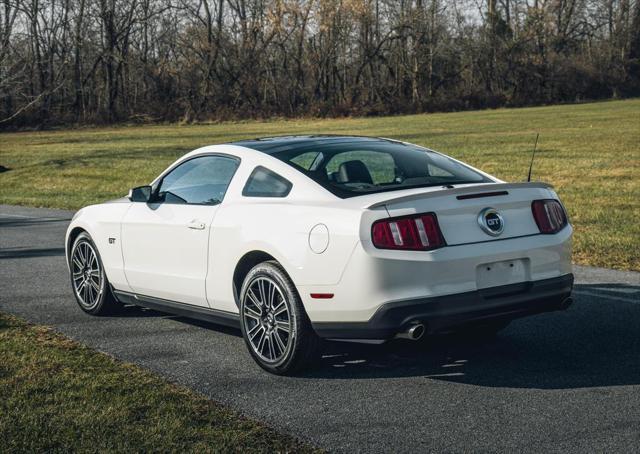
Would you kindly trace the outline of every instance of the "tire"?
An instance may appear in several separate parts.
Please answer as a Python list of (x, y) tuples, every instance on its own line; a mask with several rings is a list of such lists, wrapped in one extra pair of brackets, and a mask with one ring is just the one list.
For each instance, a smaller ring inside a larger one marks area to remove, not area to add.
[(282, 267), (276, 261), (268, 261), (259, 264), (250, 270), (244, 280), (240, 294), (240, 317), (242, 334), (250, 354), (260, 367), (271, 373), (279, 375), (290, 375), (309, 367), (317, 360), (320, 350), (320, 340), (313, 329), (294, 285)]
[(69, 258), (70, 276), (72, 290), (78, 304), (83, 311), (92, 315), (106, 315), (116, 313), (122, 306), (113, 295), (97, 248), (88, 233), (83, 232), (78, 235), (72, 246)]

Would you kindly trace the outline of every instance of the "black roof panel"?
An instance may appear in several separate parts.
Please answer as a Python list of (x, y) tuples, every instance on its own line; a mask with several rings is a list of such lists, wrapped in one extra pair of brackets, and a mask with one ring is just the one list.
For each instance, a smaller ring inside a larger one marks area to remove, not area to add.
[(231, 142), (228, 144), (241, 146), (270, 154), (297, 148), (303, 148), (315, 145), (332, 145), (346, 143), (369, 142), (388, 142), (391, 140), (372, 137), (360, 136), (326, 135), (293, 135), (289, 136), (281, 136), (260, 138)]

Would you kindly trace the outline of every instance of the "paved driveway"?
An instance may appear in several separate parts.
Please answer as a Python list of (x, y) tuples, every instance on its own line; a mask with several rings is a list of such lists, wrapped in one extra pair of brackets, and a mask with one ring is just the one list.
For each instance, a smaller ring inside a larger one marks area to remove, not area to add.
[(567, 312), (541, 315), (515, 322), (494, 340), (483, 342), (460, 339), (436, 339), (427, 348), (397, 341), (381, 347), (338, 343), (330, 344), (320, 368), (303, 377), (281, 378), (264, 373), (251, 361), (238, 331), (130, 307), (119, 317), (92, 318), (78, 309), (70, 291), (64, 258), (63, 237), (71, 212), (0, 206), (0, 310), (48, 325), (96, 349), (137, 364), (316, 445), (336, 451), (506, 451), (637, 452), (640, 446), (640, 274), (576, 267), (575, 305)]

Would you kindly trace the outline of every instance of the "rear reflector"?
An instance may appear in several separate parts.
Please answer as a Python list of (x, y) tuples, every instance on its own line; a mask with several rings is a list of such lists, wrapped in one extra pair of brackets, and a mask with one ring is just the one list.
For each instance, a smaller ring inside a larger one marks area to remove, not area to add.
[(439, 227), (435, 213), (422, 214), (403, 217), (383, 219), (375, 222), (372, 227), (372, 242), (376, 248), (385, 249), (408, 250), (432, 250), (443, 246), (446, 244)]
[(332, 293), (311, 293), (310, 296), (315, 299), (330, 299), (334, 297), (334, 294)]
[(535, 220), (540, 232), (544, 234), (553, 234), (558, 232), (564, 228), (568, 223), (565, 211), (559, 201), (552, 199), (546, 199), (542, 200), (536, 200), (532, 202), (532, 212)]

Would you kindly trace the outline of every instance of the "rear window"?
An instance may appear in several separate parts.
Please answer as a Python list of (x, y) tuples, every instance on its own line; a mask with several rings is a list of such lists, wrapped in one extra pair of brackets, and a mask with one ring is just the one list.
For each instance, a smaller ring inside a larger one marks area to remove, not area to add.
[(357, 141), (335, 144), (316, 144), (303, 147), (275, 152), (273, 156), (293, 166), (336, 195), (343, 198), (379, 192), (433, 186), (491, 182), (485, 176), (454, 160), (438, 153), (413, 145), (381, 140), (382, 141)]

